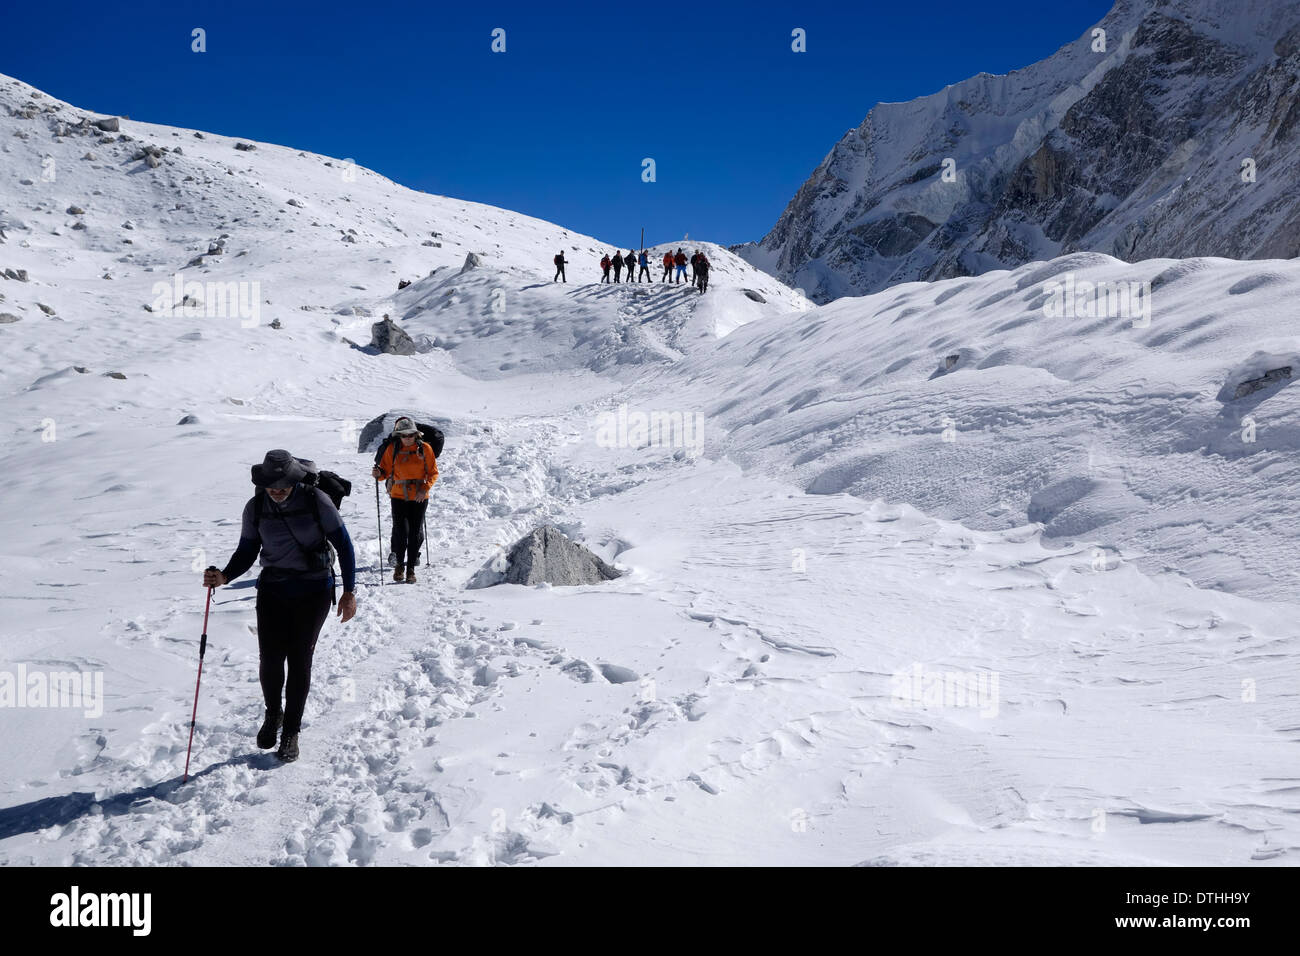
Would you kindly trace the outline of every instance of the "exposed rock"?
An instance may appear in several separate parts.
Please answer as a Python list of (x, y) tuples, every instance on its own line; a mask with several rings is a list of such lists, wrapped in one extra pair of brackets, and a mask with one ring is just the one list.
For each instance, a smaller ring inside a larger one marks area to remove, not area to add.
[(234, 149), (241, 151), (252, 151), (257, 149), (255, 145), (243, 142), (236, 142)]
[(270, 328), (275, 329), (281, 329), (282, 325), (280, 319), (277, 317), (272, 320), (270, 324)]
[(1290, 378), (1292, 374), (1292, 368), (1288, 366), (1267, 370), (1264, 375), (1257, 378), (1246, 380), (1237, 385), (1233, 394), (1233, 399), (1239, 399), (1269, 386), (1277, 382)]
[(0, 324), (10, 324), (20, 321), (19, 317), (10, 313), (0, 313)]
[(47, 315), (51, 316), (55, 315), (55, 310), (51, 306), (41, 303), (37, 303), (39, 309)]
[[(1239, 0), (1120, 0), (1103, 22), (1111, 41), (1108, 50), (1089, 55), (1090, 34), (1072, 40), (1050, 57), (1004, 75), (980, 74), (906, 103), (881, 103), (835, 144), (760, 243), (732, 247), (732, 251), (822, 303), (844, 295), (864, 295), (898, 283), (973, 275), (1088, 250), (1128, 261), (1213, 256), (1241, 259), (1293, 258), (1300, 254), (1300, 193), (1288, 186), (1300, 180), (1300, 106), (1295, 79), (1300, 73), (1300, 15), (1294, 0), (1242, 4)], [(1259, 180), (1242, 178), (1244, 160)], [(1231, 19), (1231, 35), (1218, 27)]]
[(67, 214), (71, 215), (80, 216), (85, 214), (85, 210), (79, 206), (71, 205), (66, 210)]
[(116, 133), (120, 131), (120, 125), (118, 117), (112, 117), (93, 121), (92, 125), (103, 132)]
[(104, 373), (104, 376), (112, 378), (121, 380), (125, 380), (126, 378), (125, 374), (116, 371), (112, 372)]
[(767, 300), (761, 294), (754, 290), (746, 289), (742, 289), (743, 294), (748, 298), (753, 301), (761, 304), (765, 304)]
[(181, 426), (188, 425), (195, 425), (200, 424), (200, 420), (196, 415), (190, 414), (186, 414), (177, 424)]
[(385, 315), (382, 321), (373, 325), (371, 346), (385, 354), (412, 355), (418, 351), (414, 342), (408, 334)]
[(531, 586), (546, 583), (557, 586), (574, 586), (598, 584), (619, 577), (621, 573), (588, 549), (574, 542), (553, 525), (543, 525), (516, 543), (505, 557), (505, 568), (500, 570), (500, 559), (492, 560), (472, 578), (468, 587), (480, 588), (502, 583), (511, 583)]
[(460, 271), (462, 274), (472, 269), (481, 268), (484, 264), (483, 258), (478, 253), (472, 252), (467, 253), (465, 262)]
[(287, 201), (287, 205), (299, 208), (303, 208), (303, 204), (295, 198), (296, 199), (290, 199)]
[(404, 280), (399, 280), (398, 287), (399, 292), (411, 285), (411, 281), (402, 279)]

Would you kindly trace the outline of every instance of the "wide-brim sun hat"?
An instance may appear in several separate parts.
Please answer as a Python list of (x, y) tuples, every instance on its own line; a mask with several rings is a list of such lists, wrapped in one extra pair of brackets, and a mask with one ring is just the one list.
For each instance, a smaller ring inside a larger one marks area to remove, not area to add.
[(277, 449), (267, 452), (262, 463), (253, 465), (251, 469), (253, 483), (259, 487), (279, 489), (291, 488), (306, 476), (306, 470), (287, 450)]

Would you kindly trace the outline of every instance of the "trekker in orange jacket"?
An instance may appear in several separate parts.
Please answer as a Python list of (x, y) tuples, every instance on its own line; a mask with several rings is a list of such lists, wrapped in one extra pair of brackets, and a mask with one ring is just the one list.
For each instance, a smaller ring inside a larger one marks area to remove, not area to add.
[(439, 476), (433, 448), (422, 439), (414, 421), (406, 416), (395, 421), (393, 433), (399, 440), (390, 445), (372, 472), (374, 479), (388, 481), (392, 513), (391, 549), (397, 560), (393, 581), (411, 583), (416, 581), (414, 569), (419, 562), (419, 554), (423, 541), (423, 527), (429, 492)]

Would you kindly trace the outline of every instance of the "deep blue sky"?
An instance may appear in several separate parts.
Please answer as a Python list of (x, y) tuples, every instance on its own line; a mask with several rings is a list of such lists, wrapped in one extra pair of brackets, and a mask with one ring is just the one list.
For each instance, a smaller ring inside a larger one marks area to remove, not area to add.
[[(643, 224), (650, 243), (691, 235), (728, 244), (762, 237), (825, 153), (878, 102), (912, 99), (981, 71), (1003, 73), (1027, 65), (1078, 38), (1110, 8), (1112, 0), (1038, 0), (793, 3), (616, 0), (612, 3), (319, 0), (315, 2), (73, 2), (7, 3), (0, 32), (0, 70), (83, 108), (144, 120), (279, 143), (355, 161), (413, 188), (518, 210), (624, 246), (634, 242)], [(190, 52), (193, 27), (207, 29), (208, 53)], [(507, 30), (507, 53), (489, 51), (494, 27)], [(791, 52), (791, 30), (806, 29), (808, 53)], [(658, 182), (641, 182), (642, 158), (656, 159)]]

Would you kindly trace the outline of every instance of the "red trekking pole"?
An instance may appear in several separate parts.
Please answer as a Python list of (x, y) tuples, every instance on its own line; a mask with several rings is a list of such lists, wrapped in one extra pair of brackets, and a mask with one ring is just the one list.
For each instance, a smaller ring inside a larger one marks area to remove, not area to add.
[[(190, 729), (189, 740), (183, 783), (187, 782), (193, 736), (196, 719), (198, 697), (204, 658), (206, 650), (208, 617), (214, 588), (209, 587), (205, 609), (204, 621), (200, 644), (199, 659), (199, 665)], [(206, 570), (218, 570), (212, 565)]]

